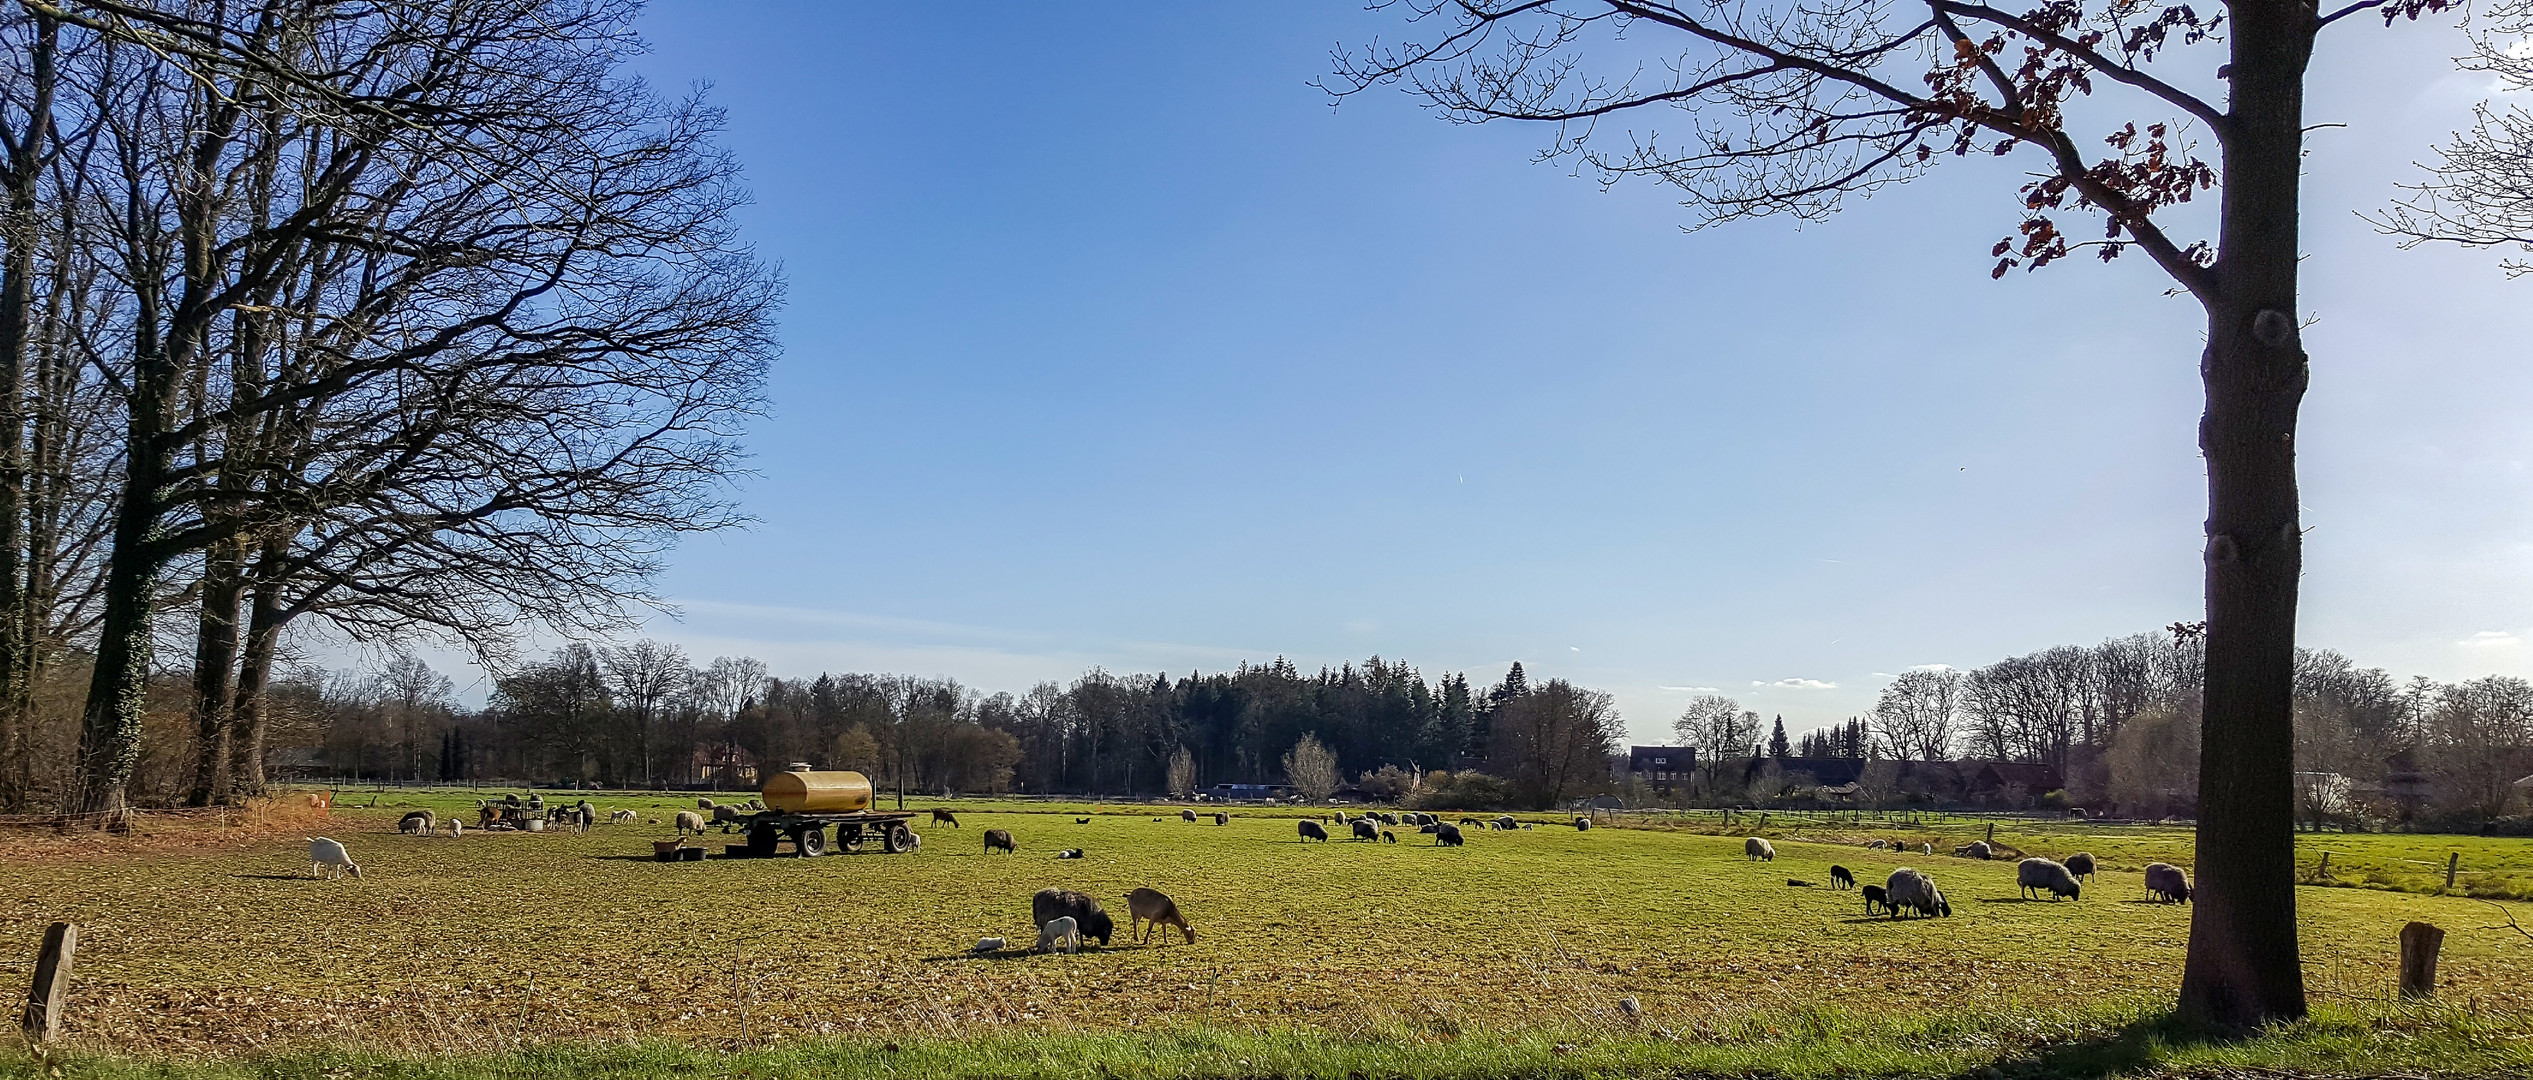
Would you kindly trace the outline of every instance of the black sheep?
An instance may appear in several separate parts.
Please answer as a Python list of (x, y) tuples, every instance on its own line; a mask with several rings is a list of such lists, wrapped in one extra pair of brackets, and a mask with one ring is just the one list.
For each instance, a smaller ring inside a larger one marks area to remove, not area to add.
[(1075, 919), (1082, 935), (1087, 938), (1097, 938), (1104, 948), (1113, 934), (1113, 920), (1104, 911), (1096, 900), (1085, 894), (1051, 887), (1038, 891), (1032, 898), (1033, 923), (1040, 927), (1058, 918), (1071, 917)]
[(1833, 888), (1842, 889), (1853, 888), (1857, 885), (1852, 874), (1847, 868), (1834, 864), (1830, 869), (1830, 878)]

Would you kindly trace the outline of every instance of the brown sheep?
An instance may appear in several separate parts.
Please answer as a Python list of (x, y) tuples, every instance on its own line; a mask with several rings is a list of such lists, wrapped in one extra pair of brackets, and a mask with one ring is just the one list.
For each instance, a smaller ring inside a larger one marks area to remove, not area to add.
[[(1003, 829), (989, 829), (983, 835), (984, 851), (989, 854), (999, 848), (1009, 854), (1016, 854), (1016, 846), (1010, 833)], [(1037, 922), (1042, 925), (1045, 919)]]
[(931, 820), (935, 823), (945, 823), (956, 827), (960, 827), (956, 818), (950, 810), (938, 808), (930, 810)]
[[(1189, 923), (1177, 908), (1171, 897), (1151, 888), (1137, 888), (1126, 896), (1130, 912), (1130, 931), (1135, 933), (1134, 941), (1139, 944), (1165, 924), (1176, 926), (1183, 931), (1187, 943), (1194, 944), (1195, 936)], [(1166, 934), (1162, 934), (1163, 941), (1166, 945)]]

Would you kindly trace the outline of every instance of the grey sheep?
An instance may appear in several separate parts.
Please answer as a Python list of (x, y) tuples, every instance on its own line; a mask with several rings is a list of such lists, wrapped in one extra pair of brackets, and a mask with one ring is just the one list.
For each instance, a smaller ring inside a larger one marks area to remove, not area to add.
[(1771, 843), (1763, 838), (1751, 837), (1745, 840), (1745, 860), (1772, 861), (1776, 854)]
[(1195, 810), (1182, 808), (1181, 817), (1184, 822), (1193, 823), (1197, 821), (1197, 816)]
[(1517, 827), (1517, 821), (1510, 815), (1504, 815), (1497, 818), (1495, 826), (1498, 830), (1511, 830)]
[[(990, 829), (983, 833), (983, 844), (985, 853), (990, 854), (993, 850), (1000, 849), (1009, 854), (1016, 854), (1016, 846), (1010, 832), (1002, 829)], [(1047, 920), (1040, 919), (1035, 921), (1042, 924)]]
[(1325, 828), (1317, 820), (1303, 819), (1298, 822), (1298, 833), (1302, 842), (1306, 842), (1312, 839), (1326, 841), (1330, 839)]
[(2188, 902), (2191, 894), (2191, 887), (2184, 872), (2177, 867), (2161, 862), (2148, 864), (2144, 872), (2145, 886), (2150, 895), (2164, 902)]
[(1887, 880), (1885, 887), (1885, 902), (1897, 913), (1908, 911), (1931, 916), (1950, 916), (1950, 906), (1930, 876), (1912, 868), (1903, 867), (1894, 871)]
[(2021, 860), (2017, 865), (2017, 878), (2020, 891), (2027, 895), (2046, 889), (2054, 900), (2061, 898), (2080, 899), (2081, 886), (2067, 866), (2045, 858), (2034, 857)]
[(1094, 898), (1082, 893), (1051, 887), (1038, 891), (1032, 898), (1032, 920), (1041, 926), (1057, 918), (1070, 917), (1077, 921), (1084, 936), (1097, 938), (1103, 947), (1107, 946), (1113, 931), (1113, 921)]
[(400, 832), (408, 834), (427, 835), (435, 831), (435, 820), (433, 812), (427, 809), (411, 811), (402, 817), (398, 827)]
[(1976, 860), (1989, 860), (1992, 856), (1992, 851), (1989, 845), (1984, 841), (1976, 841), (1955, 849), (1954, 855)]
[(2086, 852), (2078, 852), (2067, 859), (2064, 864), (2070, 873), (2080, 880), (2087, 879), (2096, 874), (2095, 858)]
[(1463, 835), (1458, 827), (1450, 824), (1438, 822), (1429, 827), (1435, 832), (1435, 846), (1462, 846), (1464, 842)]
[(1354, 820), (1352, 824), (1352, 838), (1356, 840), (1369, 841), (1378, 839), (1380, 831), (1375, 822), (1368, 818)]

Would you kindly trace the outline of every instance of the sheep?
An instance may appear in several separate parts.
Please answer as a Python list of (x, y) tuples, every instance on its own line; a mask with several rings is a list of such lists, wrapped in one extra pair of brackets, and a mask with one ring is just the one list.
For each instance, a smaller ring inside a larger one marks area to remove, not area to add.
[(1750, 837), (1745, 840), (1745, 860), (1768, 861), (1772, 862), (1776, 854), (1771, 843), (1764, 838)]
[(1098, 938), (1101, 947), (1107, 947), (1113, 932), (1113, 921), (1094, 898), (1082, 893), (1051, 887), (1038, 891), (1032, 898), (1033, 921), (1042, 926), (1058, 917), (1069, 917), (1076, 920), (1081, 936)]
[(1000, 849), (1009, 854), (1016, 854), (1016, 846), (1010, 833), (1003, 829), (989, 829), (983, 835), (983, 844), (985, 853), (990, 854), (993, 850)]
[(1380, 840), (1385, 843), (1395, 844), (1397, 842), (1395, 834), (1391, 831), (1387, 829), (1381, 829), (1379, 833)]
[(1434, 846), (1463, 846), (1464, 842), (1463, 834), (1457, 826), (1438, 822), (1431, 827), (1435, 833)]
[(700, 836), (705, 830), (706, 824), (702, 815), (694, 811), (680, 811), (673, 817), (678, 835), (683, 836), (690, 832)]
[(1376, 823), (1368, 818), (1354, 820), (1351, 827), (1351, 835), (1353, 840), (1369, 841), (1377, 839), (1380, 831)]
[(1085, 825), (1089, 824), (1091, 819), (1088, 817), (1077, 817), (1074, 821), (1075, 824), (1080, 825)]
[(743, 804), (743, 809), (750, 811), (762, 811), (766, 809), (765, 803), (758, 799), (752, 799)]
[(1886, 849), (1888, 845), (1886, 840), (1876, 839), (1869, 842), (1866, 847), (1872, 850), (1882, 850)]
[(2028, 894), (2047, 889), (2054, 901), (2059, 898), (2080, 899), (2081, 887), (2067, 866), (2045, 858), (2034, 857), (2020, 860), (2017, 865), (2018, 886), (2022, 893)]
[(1892, 872), (1885, 886), (1885, 903), (1893, 908), (1895, 915), (1903, 909), (1923, 915), (1951, 915), (1951, 908), (1930, 876), (1912, 868), (1902, 867)]
[(1954, 855), (1975, 860), (1988, 860), (1992, 858), (1993, 852), (1989, 844), (1984, 841), (1975, 841), (1955, 849)]
[[(1156, 890), (1138, 887), (1126, 896), (1130, 914), (1130, 930), (1135, 932), (1135, 942), (1142, 945), (1148, 934), (1158, 933), (1163, 924), (1176, 926), (1184, 934), (1186, 943), (1193, 944), (1196, 938), (1188, 921), (1178, 910), (1172, 898)], [(1166, 934), (1162, 934), (1162, 940), (1166, 945)]]
[(1528, 831), (1533, 829), (1534, 825), (1530, 823), (1524, 823), (1519, 826), (1523, 831)]
[(1068, 917), (1062, 917), (1042, 923), (1035, 951), (1045, 953), (1060, 951), (1070, 954), (1077, 953), (1082, 945), (1082, 935), (1075, 919)]
[(1194, 823), (1198, 820), (1196, 812), (1192, 809), (1183, 808), (1181, 812), (1181, 820), (1188, 823)]
[(1932, 855), (1932, 847), (1931, 842), (1923, 842), (1919, 845), (1921, 854), (1928, 855)]
[(579, 815), (581, 825), (585, 827), (596, 822), (598, 813), (597, 808), (590, 802), (586, 800), (580, 800), (575, 807)]
[(1830, 869), (1829, 876), (1833, 889), (1855, 888), (1856, 884), (1853, 874), (1849, 869), (1841, 865), (1833, 865)]
[(1084, 849), (1078, 848), (1060, 850), (1055, 857), (1060, 860), (1073, 859), (1080, 859), (1084, 857)]
[(638, 812), (630, 809), (620, 809), (609, 814), (608, 819), (609, 824), (623, 824), (634, 823), (638, 817)]
[(2095, 858), (2087, 852), (2079, 852), (2070, 856), (2064, 864), (2070, 873), (2080, 880), (2087, 879), (2096, 874)]
[(1886, 889), (1878, 885), (1864, 885), (1860, 890), (1868, 916), (1873, 915), (1878, 908), (1887, 909), (1896, 915), (1896, 909), (1888, 905)]
[(456, 817), (450, 817), (446, 822), (450, 838), (461, 838), (464, 828), (462, 820)]
[(1511, 830), (1516, 828), (1517, 824), (1514, 818), (1509, 815), (1503, 815), (1496, 818), (1495, 827), (1499, 830)]
[(2177, 867), (2161, 862), (2148, 864), (2144, 872), (2145, 886), (2150, 895), (2163, 902), (2189, 902), (2191, 893), (2191, 887), (2184, 872)]
[(930, 811), (932, 823), (945, 823), (955, 827), (960, 827), (956, 818), (950, 810), (939, 808), (934, 808)]
[(1573, 826), (1579, 831), (1588, 831), (1591, 827), (1591, 822), (1588, 817), (1578, 816), (1573, 819)]
[(739, 807), (726, 805), (712, 808), (712, 821), (726, 833), (730, 831), (731, 826), (741, 821), (745, 815)]
[(1384, 825), (1396, 826), (1400, 824), (1399, 818), (1396, 814), (1383, 812), (1370, 815)]
[(432, 811), (424, 809), (410, 812), (403, 816), (398, 827), (401, 833), (416, 835), (427, 835), (435, 831), (435, 819)]
[(972, 951), (979, 954), (997, 953), (1005, 947), (1006, 943), (1004, 938), (996, 936), (981, 938), (974, 947)]
[(1297, 830), (1301, 842), (1307, 842), (1312, 839), (1317, 839), (1324, 842), (1331, 839), (1323, 825), (1315, 820), (1304, 819), (1299, 821)]
[(1214, 814), (1215, 824), (1219, 826), (1227, 826), (1229, 818), (1227, 813), (1219, 812)]
[(716, 805), (712, 799), (703, 797), (697, 798), (697, 809), (700, 811), (710, 811), (714, 809)]
[(348, 870), (355, 879), (362, 878), (361, 868), (352, 860), (345, 848), (339, 841), (322, 837), (309, 839), (312, 864), (312, 877), (338, 878), (343, 871)]

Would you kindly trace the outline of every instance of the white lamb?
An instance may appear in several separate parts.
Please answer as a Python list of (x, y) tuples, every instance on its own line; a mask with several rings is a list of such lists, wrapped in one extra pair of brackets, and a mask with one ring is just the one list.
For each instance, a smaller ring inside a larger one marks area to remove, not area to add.
[(978, 941), (973, 951), (981, 954), (998, 952), (1004, 948), (1007, 942), (1001, 937), (985, 937)]
[(451, 838), (457, 838), (462, 836), (464, 827), (461, 819), (453, 816), (445, 821)]
[(610, 813), (609, 818), (609, 824), (622, 824), (635, 822), (638, 816), (636, 811), (628, 809), (623, 809)]
[(310, 854), (312, 861), (312, 877), (336, 878), (347, 868), (356, 879), (362, 877), (360, 867), (352, 860), (344, 846), (338, 841), (328, 838), (310, 838)]
[(1068, 954), (1078, 953), (1081, 943), (1081, 936), (1077, 920), (1070, 916), (1062, 916), (1047, 922), (1042, 926), (1035, 950), (1043, 954), (1061, 950)]

